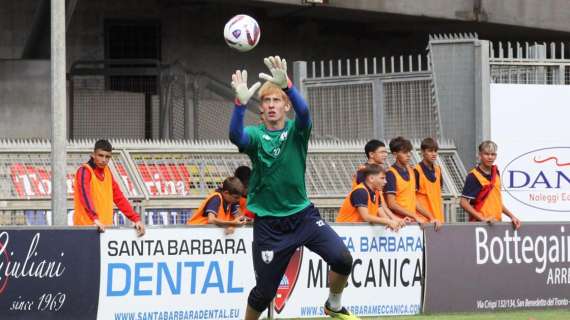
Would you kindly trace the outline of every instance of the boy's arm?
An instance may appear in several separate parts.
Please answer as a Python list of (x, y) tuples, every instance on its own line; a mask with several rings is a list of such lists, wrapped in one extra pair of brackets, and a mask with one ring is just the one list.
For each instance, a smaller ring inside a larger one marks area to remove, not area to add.
[(112, 178), (112, 184), (113, 200), (115, 204), (122, 213), (130, 220), (135, 223), (140, 221), (140, 216), (134, 210), (131, 205), (122, 192), (120, 188), (116, 182), (114, 178)]
[(136, 213), (132, 207), (129, 202), (125, 197), (120, 189), (120, 188), (112, 176), (111, 175), (112, 180), (113, 196), (113, 200), (121, 212), (130, 220), (134, 223), (134, 227), (139, 237), (145, 235), (145, 229), (144, 225), (141, 220), (139, 214)]
[(481, 190), (482, 186), (481, 185), (473, 174), (469, 173), (465, 180), (464, 187), (462, 191), (460, 202), (460, 206), (470, 215), (476, 220), (491, 223), (496, 220), (493, 218), (486, 218), (471, 205), (470, 201), (475, 199)]
[(507, 208), (506, 208), (503, 203), (502, 208), (502, 212), (510, 218), (513, 225), (515, 229), (519, 229), (521, 225), (521, 221)]
[(403, 219), (394, 214), (388, 207), (387, 203), (382, 192), (379, 193), (382, 205), (379, 207), (378, 212), (379, 210), (379, 215), (384, 215), (391, 219), (396, 221), (400, 223), (401, 224), (405, 225), (405, 223), (413, 222), (407, 217)]
[(440, 229), (442, 224), (439, 220), (435, 219), (431, 212), (430, 212), (421, 205), (422, 204), (416, 203), (416, 211), (418, 212), (428, 219), (428, 223), (434, 223), (434, 226), (436, 231)]
[(415, 214), (412, 213), (402, 207), (398, 204), (397, 204), (395, 195), (391, 193), (386, 193), (385, 197), (387, 204), (390, 209), (391, 210), (396, 213), (407, 217), (413, 220), (413, 221), (417, 221)]
[(82, 166), (76, 171), (75, 182), (78, 187), (79, 192), (78, 196), (81, 205), (85, 210), (87, 214), (92, 221), (98, 220), (98, 217), (94, 207), (91, 195), (91, 172), (87, 169)]
[(208, 223), (210, 224), (214, 224), (221, 227), (235, 226), (239, 226), (243, 225), (246, 222), (244, 218), (239, 217), (233, 220), (223, 220), (218, 218), (214, 213), (210, 212), (208, 212)]
[(399, 230), (400, 226), (400, 224), (394, 220), (392, 220), (386, 217), (381, 217), (372, 215), (368, 212), (368, 208), (364, 207), (357, 207), (357, 210), (363, 220), (370, 223), (374, 224), (378, 224), (385, 225), (391, 229), (395, 231)]
[(238, 226), (243, 224), (241, 217), (230, 221), (221, 219), (217, 217), (217, 213), (222, 203), (221, 199), (218, 197), (212, 197), (205, 205), (204, 211), (206, 212), (208, 219), (208, 224), (214, 224), (221, 227), (234, 226)]
[(430, 212), (421, 205), (422, 204), (416, 203), (416, 210), (422, 215), (427, 218), (429, 222), (433, 222), (435, 219), (431, 212)]
[(469, 199), (465, 197), (461, 197), (460, 204), (461, 207), (470, 215), (478, 221), (487, 222), (491, 223), (494, 222), (494, 218), (486, 218), (473, 207), (470, 203), (470, 199)]
[(384, 205), (379, 207), (378, 210), (378, 214), (376, 214), (380, 217), (384, 217), (392, 221), (399, 226), (399, 228), (405, 227), (406, 223), (406, 220), (400, 218), (395, 215), (389, 210), (385, 204)]

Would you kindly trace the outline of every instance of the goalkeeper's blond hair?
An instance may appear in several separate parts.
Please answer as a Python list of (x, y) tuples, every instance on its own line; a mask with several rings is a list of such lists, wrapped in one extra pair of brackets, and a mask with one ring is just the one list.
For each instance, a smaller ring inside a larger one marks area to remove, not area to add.
[(259, 99), (262, 101), (265, 96), (273, 94), (280, 95), (284, 100), (286, 104), (291, 106), (291, 102), (288, 96), (287, 95), (280, 87), (269, 81), (266, 81), (260, 88), (258, 92)]

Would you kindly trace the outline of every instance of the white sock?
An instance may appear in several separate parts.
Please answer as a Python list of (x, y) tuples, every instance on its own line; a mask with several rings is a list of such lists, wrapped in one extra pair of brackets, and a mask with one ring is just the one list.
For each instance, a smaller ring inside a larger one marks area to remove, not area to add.
[(342, 295), (342, 293), (337, 293), (329, 292), (329, 296), (327, 302), (328, 300), (328, 305), (333, 311), (337, 311), (341, 309), (342, 307), (341, 299)]

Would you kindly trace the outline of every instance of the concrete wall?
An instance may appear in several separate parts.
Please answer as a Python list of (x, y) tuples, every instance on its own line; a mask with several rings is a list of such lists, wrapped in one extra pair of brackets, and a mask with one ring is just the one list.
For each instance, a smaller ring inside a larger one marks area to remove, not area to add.
[(50, 65), (49, 61), (11, 60), (0, 60), (0, 137), (7, 138), (49, 138), (51, 125), (50, 114), (50, 91), (49, 83)]
[[(567, 33), (543, 32), (528, 29), (477, 23), (458, 22), (452, 15), (463, 15), (462, 11), (472, 12), (474, 0), (439, 0), (421, 1), (409, 0), (331, 1), (328, 7), (299, 7), (300, 0), (264, 1), (211, 1), (101, 0), (95, 1), (79, 0), (68, 28), (67, 41), (68, 69), (75, 60), (104, 60), (104, 19), (155, 19), (161, 22), (163, 64), (181, 60), (189, 69), (198, 72), (208, 72), (216, 78), (229, 84), (231, 74), (237, 69), (247, 68), (252, 82), (258, 73), (266, 71), (261, 59), (265, 56), (279, 54), (291, 62), (297, 60), (320, 60), (425, 53), (429, 33), (464, 32), (478, 32), (481, 38), (507, 40), (527, 39), (552, 41), (570, 38)], [(35, 62), (11, 63), (18, 64), (17, 71), (2, 73), (4, 96), (0, 111), (3, 136), (20, 137), (40, 136), (47, 137), (49, 133), (43, 122), (35, 122), (30, 119), (46, 120), (49, 114), (48, 85), (47, 68), (35, 69)], [(38, 1), (33, 0), (7, 1), (0, 6), (0, 59), (19, 59), (30, 31)], [(228, 19), (239, 12), (255, 16), (262, 28), (261, 42), (252, 52), (239, 53), (226, 46), (222, 38), (222, 29)], [(505, 11), (512, 17), (526, 17), (524, 21), (512, 21), (523, 25), (529, 21), (538, 24), (550, 22), (538, 17), (545, 16), (554, 22), (565, 12), (565, 1), (552, 1), (535, 11), (528, 9), (541, 5), (532, 1), (517, 1), (521, 4), (509, 7), (502, 2), (482, 0), (482, 8), (491, 17)], [(14, 99), (19, 94), (6, 89), (11, 81), (17, 82), (26, 79), (35, 85), (26, 87), (26, 94)], [(22, 132), (21, 124), (5, 116), (27, 119), (35, 124)], [(457, 21), (428, 18), (425, 16), (449, 18)], [(505, 0), (504, 3), (511, 3), (516, 0)]]
[[(221, 80), (229, 82), (231, 74), (238, 68), (248, 68), (252, 76), (266, 69), (262, 62), (263, 57), (277, 54), (286, 57), (287, 61), (357, 57), (366, 57), (413, 52), (424, 52), (427, 36), (412, 34), (381, 34), (367, 29), (364, 24), (356, 22), (334, 23), (327, 19), (311, 18), (289, 14), (287, 9), (272, 10), (228, 3), (211, 3), (203, 6), (197, 5), (173, 6), (161, 5), (160, 1), (141, 1), (125, 0), (119, 1), (103, 0), (99, 1), (79, 1), (68, 30), (68, 63), (81, 59), (104, 59), (104, 20), (108, 18), (129, 19), (158, 19), (162, 26), (162, 62), (182, 61), (193, 71), (206, 71)], [(226, 46), (222, 36), (225, 22), (234, 15), (242, 12), (250, 14), (257, 18), (262, 29), (260, 45), (252, 51), (247, 53), (240, 53)], [(421, 46), (414, 47), (413, 43), (421, 43)]]
[[(570, 32), (570, 25), (567, 20), (570, 15), (570, 2), (566, 0), (438, 0), (353, 0), (349, 1), (343, 0), (327, 0), (327, 4), (320, 7), (329, 7), (378, 12), (456, 20), (463, 21), (475, 21), (524, 27)], [(258, 0), (268, 2), (292, 5), (302, 5), (302, 0)]]
[(30, 32), (35, 10), (37, 5), (36, 1), (32, 0), (19, 0), (17, 1), (2, 1), (0, 5), (0, 59), (17, 59), (21, 57), (21, 54), (27, 38)]

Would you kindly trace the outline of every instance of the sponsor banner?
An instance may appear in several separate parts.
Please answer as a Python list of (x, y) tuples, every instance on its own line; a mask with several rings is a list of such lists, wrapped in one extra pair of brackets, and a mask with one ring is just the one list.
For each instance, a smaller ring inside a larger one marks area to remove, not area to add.
[(252, 232), (251, 228), (238, 228), (233, 235), (224, 235), (224, 228), (210, 227), (202, 228), (151, 229), (144, 237), (138, 239), (132, 229), (116, 229), (107, 231), (101, 235), (101, 280), (98, 319), (243, 319), (249, 291), (255, 284), (251, 254)]
[[(47, 196), (51, 196), (51, 171), (39, 166), (30, 165), (19, 163), (14, 163), (10, 165), (10, 177), (14, 187), (14, 189), (18, 198), (25, 199), (30, 197)], [(66, 188), (68, 196), (73, 194), (73, 183), (74, 175), (70, 174), (66, 174)]]
[(521, 220), (532, 221), (570, 221), (570, 145), (566, 131), (569, 112), (567, 103), (570, 99), (570, 90), (569, 86), (491, 84), (491, 138), (499, 145), (497, 163), (500, 170), (504, 204)]
[(97, 310), (99, 287), (98, 277), (99, 273), (99, 233), (93, 230), (0, 230), (0, 319), (95, 319)]
[(570, 223), (554, 224), (525, 224), (516, 232), (510, 224), (503, 223), (490, 226), (481, 224), (447, 225), (437, 232), (429, 228), (425, 229), (425, 261), (426, 269), (424, 311), (428, 313), (447, 312), (495, 311), (504, 310), (544, 308), (558, 307), (570, 308)]
[[(423, 240), (423, 234), (418, 226), (409, 226), (402, 229), (397, 233), (392, 232), (381, 226), (362, 225), (337, 225), (332, 227), (342, 238), (353, 256), (353, 268), (343, 295), (343, 305), (355, 315), (364, 316), (393, 315), (415, 314), (420, 313)], [(323, 307), (328, 294), (327, 265), (319, 256), (305, 248), (298, 250), (290, 263), (278, 290), (274, 303), (275, 318), (297, 318), (324, 317)]]
[[(191, 189), (191, 176), (186, 164), (172, 163), (163, 163), (159, 164), (145, 163), (137, 164), (138, 171), (149, 194), (153, 196), (171, 195), (182, 196), (189, 196)], [(135, 187), (124, 166), (118, 163), (116, 167), (120, 177), (123, 181), (131, 193), (136, 195)]]

